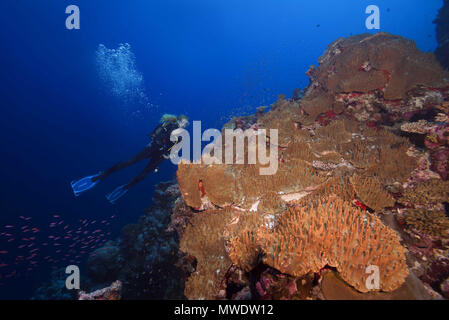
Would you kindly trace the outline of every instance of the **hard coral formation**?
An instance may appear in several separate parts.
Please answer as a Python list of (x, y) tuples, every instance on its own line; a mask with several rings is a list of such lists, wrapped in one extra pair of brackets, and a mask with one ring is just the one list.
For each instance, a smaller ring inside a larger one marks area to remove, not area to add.
[(432, 128), (432, 124), (427, 121), (423, 119), (420, 120), (416, 122), (407, 122), (401, 125), (401, 130), (405, 132), (421, 134), (425, 134), (429, 132)]
[[(181, 248), (193, 262), (191, 276), (186, 283), (185, 296), (191, 299), (257, 297), (262, 299), (275, 297), (293, 299), (295, 293), (307, 288), (302, 298), (317, 298), (316, 288), (308, 287), (306, 277), (319, 275), (331, 266), (346, 283), (361, 292), (369, 291), (365, 284), (367, 279), (366, 266), (378, 265), (381, 278), (380, 289), (401, 297), (417, 289), (415, 297), (422, 296), (415, 285), (403, 284), (410, 273), (405, 258), (408, 248), (414, 273), (418, 270), (413, 264), (422, 250), (433, 263), (448, 244), (443, 241), (444, 203), (448, 203), (446, 182), (449, 156), (447, 115), (449, 92), (448, 73), (442, 69), (432, 54), (420, 52), (412, 41), (384, 33), (337, 39), (319, 60), (320, 66), (309, 69), (310, 84), (303, 96), (297, 89), (291, 99), (281, 94), (269, 111), (232, 119), (222, 129), (278, 129), (278, 170), (271, 176), (259, 175), (260, 164), (213, 164), (181, 162), (178, 167), (177, 177), (184, 204), (178, 204), (179, 212), (172, 215), (181, 236)], [(435, 278), (427, 291), (442, 290), (440, 284), (447, 278), (433, 277), (440, 268), (421, 265), (420, 279)], [(430, 245), (424, 249), (412, 243), (414, 238), (429, 239)], [(400, 230), (406, 245), (401, 246), (399, 235), (392, 228)], [(199, 213), (187, 214), (189, 206)], [(267, 137), (267, 146), (273, 146), (272, 138)], [(281, 283), (290, 290), (278, 290)], [(244, 149), (246, 160), (249, 148)]]
[(176, 231), (179, 238), (182, 238), (184, 232), (186, 228), (194, 214), (190, 207), (187, 206), (184, 200), (181, 197), (177, 199), (176, 198), (174, 207), (172, 211), (171, 220), (166, 231), (171, 232)]
[(434, 236), (449, 238), (449, 220), (445, 213), (441, 211), (437, 210), (430, 210), (422, 208), (418, 209), (408, 209), (403, 218), (405, 223), (420, 232)]
[(400, 199), (401, 203), (410, 204), (421, 206), (429, 206), (433, 207), (443, 202), (449, 202), (449, 181), (443, 181), (440, 179), (430, 179), (430, 180), (419, 183), (414, 187), (407, 188)]
[(190, 299), (216, 299), (221, 288), (221, 282), (232, 263), (227, 254), (225, 248), (223, 235), (224, 227), (232, 218), (233, 210), (224, 210), (222, 211), (211, 211), (206, 214), (200, 214), (193, 217), (186, 229), (180, 243), (180, 250), (196, 258), (197, 265), (196, 270), (189, 278), (185, 284), (185, 296)]
[(449, 125), (448, 121), (449, 117), (449, 103), (447, 102), (435, 107), (445, 113), (439, 113), (435, 118), (435, 122), (427, 121), (423, 119), (417, 122), (405, 123), (401, 126), (401, 131), (424, 135), (424, 145), (430, 154), (431, 163), (431, 169), (439, 174), (442, 179), (445, 180), (449, 178)]
[(260, 253), (254, 231), (246, 229), (238, 236), (232, 237), (229, 241), (229, 256), (232, 261), (236, 265), (243, 271), (248, 272), (255, 268), (257, 266)]
[(255, 284), (256, 291), (258, 299), (293, 300), (313, 300), (313, 286), (315, 278), (314, 275), (309, 275), (302, 277), (294, 277), (283, 274), (271, 268), (267, 268), (261, 272), (259, 280)]
[(317, 116), (344, 104), (347, 114), (354, 117), (360, 121), (379, 121), (385, 112), (393, 122), (400, 117), (408, 117), (412, 114), (430, 106), (441, 102), (447, 91), (448, 81), (444, 80), (447, 75), (431, 53), (424, 53), (418, 50), (414, 42), (401, 37), (383, 33), (378, 33), (374, 35), (365, 34), (346, 38), (341, 38), (332, 43), (320, 59), (320, 66), (309, 73), (311, 83), (300, 106), (307, 112), (311, 120), (315, 120)]
[(283, 214), (273, 231), (263, 227), (259, 232), (262, 250), (267, 253), (264, 262), (285, 273), (296, 276), (302, 276), (310, 272), (317, 272), (327, 265), (336, 267), (343, 279), (361, 292), (371, 291), (366, 285), (366, 281), (369, 275), (366, 271), (368, 266), (374, 265), (379, 267), (380, 272), (380, 290), (385, 291), (392, 291), (400, 287), (409, 273), (405, 260), (405, 250), (400, 244), (398, 235), (392, 230), (384, 225), (378, 218), (360, 210), (339, 199), (335, 198), (308, 204), (308, 207), (296, 207)]
[[(301, 195), (306, 195), (311, 193), (333, 179), (341, 176), (362, 173), (374, 175), (369, 181), (377, 181), (362, 186), (361, 181), (356, 185), (363, 200), (370, 201), (373, 209), (377, 210), (394, 205), (393, 198), (383, 189), (397, 182), (402, 183), (408, 179), (417, 165), (416, 159), (406, 154), (411, 145), (408, 140), (381, 129), (375, 132), (369, 128), (362, 129), (343, 120), (336, 120), (325, 127), (318, 125), (310, 129), (293, 127), (290, 114), (299, 110), (296, 104), (289, 104), (284, 109), (280, 108), (269, 112), (260, 119), (261, 127), (279, 129), (279, 164), (277, 172), (270, 176), (259, 175), (260, 164), (217, 164), (209, 165), (198, 163), (179, 163), (177, 176), (182, 195), (187, 204), (194, 208), (202, 208), (206, 201), (218, 207), (237, 206), (248, 210), (258, 200), (265, 211), (273, 213), (282, 211), (284, 206), (280, 200), (290, 202)], [(201, 180), (206, 197), (197, 185)]]
[(79, 296), (78, 300), (121, 300), (121, 296), (122, 282), (118, 280), (114, 282), (108, 287), (101, 289), (95, 291), (90, 293), (86, 293), (82, 291), (79, 292)]
[(232, 262), (242, 270), (248, 272), (255, 268), (259, 264), (261, 255), (262, 254), (257, 233), (260, 226), (265, 225), (272, 225), (274, 216), (270, 214), (261, 214), (259, 210), (258, 211), (241, 212), (229, 223), (225, 227), (224, 235), (226, 241), (226, 249)]
[(245, 272), (250, 272), (261, 262), (285, 274), (301, 278), (311, 272), (318, 272), (327, 265), (336, 267), (347, 282), (362, 292), (369, 291), (365, 284), (367, 276), (366, 268), (371, 265), (377, 265), (381, 271), (381, 291), (393, 291), (401, 285), (409, 273), (405, 260), (405, 251), (399, 242), (399, 237), (375, 217), (354, 207), (338, 198), (332, 198), (323, 203), (319, 201), (314, 205), (292, 208), (282, 214), (278, 221), (271, 215), (229, 209), (210, 211), (195, 216), (187, 228), (181, 241), (181, 250), (195, 257), (197, 261), (197, 267), (186, 283), (185, 295), (190, 299), (206, 299), (217, 298), (223, 288), (222, 280), (233, 263)]

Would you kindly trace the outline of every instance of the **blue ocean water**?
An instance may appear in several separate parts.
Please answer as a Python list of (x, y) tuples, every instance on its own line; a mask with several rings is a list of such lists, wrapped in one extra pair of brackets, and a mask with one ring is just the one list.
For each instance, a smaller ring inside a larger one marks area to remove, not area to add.
[[(118, 161), (127, 159), (149, 143), (148, 135), (164, 113), (185, 114), (192, 120), (201, 120), (203, 128), (220, 128), (231, 116), (254, 112), (258, 106), (272, 104), (280, 92), (290, 96), (294, 88), (303, 88), (308, 85), (307, 70), (325, 50), (328, 44), (340, 37), (362, 33), (384, 31), (413, 39), (421, 50), (434, 51), (436, 47), (434, 20), (443, 1), (361, 0), (332, 1), (264, 0), (215, 0), (116, 1), (96, 0), (50, 1), (6, 0), (0, 3), (0, 36), (1, 50), (0, 103), (1, 107), (0, 126), (2, 141), (0, 165), (0, 232), (10, 233), (8, 226), (37, 228), (36, 237), (42, 239), (57, 235), (49, 225), (54, 222), (73, 225), (84, 219), (107, 220), (110, 224), (104, 228), (105, 238), (114, 238), (125, 224), (135, 221), (150, 204), (154, 185), (173, 178), (176, 168), (168, 161), (113, 206), (105, 200), (105, 194), (134, 177), (144, 167), (143, 163), (112, 176), (87, 193), (75, 199), (69, 181), (105, 169)], [(0, 299), (29, 298), (35, 287), (50, 275), (52, 263), (41, 258), (30, 268), (29, 263), (18, 257), (24, 255), (17, 245), (24, 242), (11, 231), (11, 236), (0, 237), (0, 260), (0, 284)], [(373, 31), (365, 28), (365, 7), (375, 3), (381, 10), (381, 29)], [(66, 6), (76, 4), (81, 12), (81, 30), (66, 30)], [(124, 68), (117, 70), (107, 62), (108, 50), (118, 49), (121, 44), (130, 44), (120, 53)], [(41, 256), (58, 256), (53, 247), (40, 247)], [(68, 264), (60, 260), (61, 267)]]

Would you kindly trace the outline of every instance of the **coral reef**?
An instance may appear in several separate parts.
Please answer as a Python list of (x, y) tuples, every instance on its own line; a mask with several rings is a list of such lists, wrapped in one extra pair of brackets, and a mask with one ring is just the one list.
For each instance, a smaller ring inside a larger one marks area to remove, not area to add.
[(436, 25), (436, 36), (438, 43), (438, 47), (435, 52), (435, 56), (444, 68), (449, 69), (449, 1), (444, 0), (444, 5), (439, 11), (438, 15), (434, 22)]
[(59, 269), (53, 270), (50, 277), (50, 281), (41, 284), (35, 291), (31, 299), (34, 300), (75, 300), (77, 297), (77, 292), (74, 290), (67, 290), (66, 285), (66, 281), (67, 275), (65, 272), (65, 268), (61, 268)]
[(308, 207), (292, 208), (281, 216), (275, 228), (271, 231), (266, 228), (259, 229), (259, 238), (262, 244), (262, 250), (267, 253), (264, 262), (282, 272), (296, 276), (303, 276), (310, 272), (317, 272), (327, 265), (337, 268), (342, 278), (361, 292), (367, 292), (366, 281), (368, 275), (365, 270), (371, 265), (378, 266), (381, 271), (381, 291), (392, 291), (401, 286), (408, 274), (408, 270), (405, 260), (405, 251), (399, 242), (399, 237), (377, 218), (350, 205), (337, 198), (323, 202), (319, 201), (315, 204), (309, 203)]
[(259, 299), (268, 300), (266, 299), (285, 300), (313, 300), (313, 295), (312, 290), (315, 278), (315, 275), (309, 275), (302, 277), (293, 277), (280, 273), (273, 269), (268, 268), (260, 273), (259, 279), (255, 284), (255, 290)]
[(190, 276), (185, 285), (185, 296), (190, 299), (207, 299), (224, 298), (226, 287), (223, 281), (229, 273), (233, 263), (243, 270), (249, 271), (255, 267), (258, 263), (259, 249), (256, 240), (256, 230), (264, 220), (264, 216), (260, 216), (252, 212), (246, 212), (234, 209), (227, 208), (220, 210), (208, 210), (206, 214), (200, 213), (193, 216), (185, 230), (180, 243), (180, 250), (196, 259), (196, 269)]
[(181, 240), (180, 250), (196, 258), (196, 268), (186, 283), (185, 294), (188, 299), (209, 299), (224, 298), (227, 286), (223, 281), (233, 264), (244, 272), (253, 272), (261, 262), (272, 267), (282, 273), (295, 277), (301, 277), (318, 272), (327, 265), (336, 267), (347, 282), (362, 292), (369, 291), (365, 284), (367, 276), (366, 268), (371, 265), (376, 265), (382, 270), (381, 291), (392, 291), (398, 288), (409, 274), (405, 259), (405, 251), (399, 242), (399, 237), (376, 217), (334, 197), (324, 203), (319, 200), (313, 205), (309, 203), (307, 207), (294, 207), (283, 213), (276, 221), (274, 215), (233, 209), (209, 210), (194, 216), (187, 227)]
[(420, 232), (434, 236), (445, 237), (449, 237), (449, 219), (444, 212), (435, 210), (429, 210), (421, 208), (419, 209), (409, 209), (403, 218), (405, 223)]
[(412, 204), (420, 206), (427, 206), (432, 208), (439, 204), (443, 202), (449, 202), (449, 181), (443, 181), (440, 179), (431, 179), (417, 184), (413, 187), (409, 187), (403, 192), (402, 196), (399, 201), (406, 204)]
[[(319, 61), (319, 67), (312, 66), (307, 73), (311, 81), (304, 93), (296, 89), (292, 98), (280, 95), (269, 111), (232, 119), (222, 129), (278, 129), (278, 171), (272, 176), (259, 175), (260, 164), (212, 164), (183, 162), (178, 165), (177, 178), (184, 203), (178, 202), (172, 216), (173, 227), (181, 237), (181, 250), (189, 256), (191, 274), (186, 283), (185, 296), (190, 299), (211, 298), (311, 299), (323, 298), (324, 292), (315, 282), (329, 267), (341, 280), (342, 286), (356, 289), (353, 299), (381, 299), (382, 295), (366, 293), (367, 265), (378, 265), (381, 276), (381, 294), (392, 292), (383, 297), (424, 299), (438, 297), (445, 278), (437, 256), (446, 253), (445, 230), (444, 204), (447, 200), (447, 130), (449, 86), (447, 72), (443, 70), (432, 54), (420, 52), (412, 41), (385, 33), (340, 38), (331, 44)], [(424, 249), (414, 242), (415, 238), (428, 239), (429, 246)], [(267, 146), (274, 146), (271, 138), (267, 137)], [(245, 160), (249, 151), (245, 148)]]
[(412, 274), (407, 278), (405, 283), (397, 290), (393, 292), (373, 292), (362, 294), (349, 286), (334, 272), (326, 272), (322, 277), (320, 285), (320, 289), (322, 294), (322, 299), (331, 300), (428, 300), (432, 298), (429, 293), (421, 282)]
[[(79, 297), (85, 299), (123, 298), (132, 299), (424, 299), (449, 297), (449, 220), (447, 216), (449, 199), (449, 73), (442, 68), (433, 54), (419, 51), (413, 41), (385, 33), (358, 35), (333, 41), (319, 59), (319, 67), (311, 66), (307, 73), (311, 82), (305, 90), (296, 89), (291, 99), (282, 93), (270, 107), (260, 107), (255, 114), (231, 119), (222, 129), (278, 129), (278, 142), (269, 136), (264, 143), (278, 151), (277, 171), (270, 176), (260, 175), (261, 164), (210, 164), (184, 161), (179, 163), (176, 175), (177, 182), (162, 183), (156, 186), (152, 205), (136, 223), (125, 226), (117, 240), (108, 242), (92, 254), (87, 263), (88, 280)], [(63, 291), (59, 279), (38, 290), (36, 297), (75, 298)], [(369, 266), (379, 267), (379, 288), (367, 288)], [(247, 160), (250, 149), (246, 147), (243, 155)], [(439, 30), (442, 22), (440, 17), (437, 21)]]
[[(392, 184), (405, 182), (417, 166), (416, 158), (406, 153), (412, 145), (408, 140), (381, 129), (374, 132), (369, 128), (361, 129), (344, 120), (336, 120), (324, 127), (319, 125), (308, 128), (295, 129), (295, 122), (290, 118), (299, 119), (300, 115), (292, 116), (300, 110), (296, 103), (291, 103), (270, 112), (260, 119), (260, 126), (266, 128), (279, 128), (279, 168), (273, 176), (263, 176), (259, 174), (260, 164), (249, 164), (245, 165), (233, 164), (220, 165), (216, 164), (210, 165), (183, 162), (178, 165), (177, 177), (183, 197), (187, 205), (197, 209), (203, 209), (206, 203), (221, 207), (235, 206), (247, 209), (259, 201), (265, 212), (276, 213), (285, 209), (285, 203), (291, 202), (309, 194), (334, 180), (346, 175), (361, 174), (375, 176), (375, 178), (352, 178), (352, 182), (355, 186), (361, 201), (369, 202), (369, 207), (375, 210), (393, 206), (394, 200), (385, 189)], [(355, 192), (347, 189), (348, 197), (352, 199)], [(199, 188), (200, 180), (204, 189), (204, 194)]]
[(184, 232), (187, 226), (192, 218), (194, 214), (192, 210), (185, 203), (181, 197), (175, 200), (175, 204), (172, 212), (171, 219), (167, 229), (168, 232), (176, 232), (179, 238), (182, 238)]
[(114, 282), (108, 287), (101, 289), (95, 291), (90, 293), (86, 293), (82, 291), (79, 292), (79, 296), (78, 300), (120, 300), (121, 298), (121, 293), (122, 285), (121, 281), (118, 280)]
[[(411, 132), (422, 134), (425, 134), (425, 138), (424, 142), (425, 146), (430, 153), (431, 167), (432, 170), (438, 173), (443, 180), (447, 180), (449, 176), (449, 145), (448, 141), (449, 133), (449, 124), (445, 123), (441, 124), (434, 124), (422, 121), (414, 123), (405, 124), (401, 127), (402, 131)], [(435, 118), (438, 120), (446, 120), (441, 113)]]
[(176, 234), (167, 230), (170, 224), (172, 211), (175, 207), (176, 199), (180, 196), (178, 187), (172, 182), (158, 184), (155, 189), (152, 206), (147, 209), (145, 213), (136, 224), (129, 224), (122, 229), (120, 237), (115, 241), (106, 243), (92, 254), (87, 263), (89, 277), (95, 287), (106, 287), (113, 281), (118, 279), (122, 282), (121, 299), (180, 299), (184, 297), (183, 292), (182, 274), (177, 262), (180, 258), (178, 240)]
[(447, 278), (441, 285), (441, 290), (443, 294), (446, 299), (449, 299), (449, 278)]
[(431, 169), (439, 174), (443, 180), (447, 180), (449, 176), (449, 111), (449, 102), (445, 102), (440, 105), (436, 106), (436, 109), (442, 111), (435, 116), (434, 122), (422, 119), (416, 122), (405, 123), (401, 125), (401, 130), (405, 132), (418, 134), (424, 136), (424, 145), (430, 154), (431, 165)]
[(431, 259), (428, 264), (429, 266), (425, 273), (421, 277), (424, 283), (428, 284), (431, 289), (435, 290), (437, 296), (440, 291), (443, 295), (447, 295), (447, 290), (445, 293), (445, 282), (449, 275), (449, 259), (446, 257), (440, 257), (436, 259)]
[[(308, 72), (311, 83), (300, 106), (307, 112), (310, 121), (316, 120), (317, 116), (334, 109), (340, 110), (344, 107), (344, 113), (360, 121), (374, 123), (387, 120), (396, 121), (400, 119), (409, 118), (413, 115), (442, 102), (447, 95), (447, 74), (442, 68), (431, 53), (423, 53), (418, 50), (414, 42), (401, 37), (383, 33), (378, 33), (374, 35), (365, 34), (346, 38), (341, 38), (333, 42), (319, 60), (320, 66)], [(404, 56), (409, 58), (403, 61)]]
[(395, 203), (395, 199), (385, 190), (384, 190), (382, 185), (376, 178), (366, 177), (362, 177), (358, 175), (353, 175), (350, 180), (359, 199), (370, 208), (376, 211), (380, 211), (386, 207), (393, 207)]
[(123, 259), (120, 255), (120, 249), (114, 241), (108, 241), (101, 247), (97, 249), (94, 253), (90, 255), (86, 265), (87, 275), (91, 278), (96, 280), (97, 282), (104, 283), (112, 281), (118, 277), (123, 263)]

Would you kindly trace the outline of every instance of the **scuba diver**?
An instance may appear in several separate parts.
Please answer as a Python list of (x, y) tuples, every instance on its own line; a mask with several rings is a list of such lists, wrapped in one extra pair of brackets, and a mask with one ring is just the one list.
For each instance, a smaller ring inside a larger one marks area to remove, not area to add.
[(90, 189), (113, 173), (135, 164), (145, 159), (151, 159), (142, 172), (127, 184), (118, 187), (105, 197), (113, 204), (121, 197), (133, 186), (144, 179), (166, 159), (168, 159), (170, 151), (178, 142), (172, 142), (169, 137), (173, 131), (179, 128), (185, 128), (189, 125), (188, 118), (184, 115), (177, 116), (165, 114), (161, 119), (161, 124), (155, 128), (149, 136), (151, 141), (144, 149), (132, 158), (127, 161), (117, 163), (106, 171), (71, 182), (71, 186), (76, 197), (82, 193)]

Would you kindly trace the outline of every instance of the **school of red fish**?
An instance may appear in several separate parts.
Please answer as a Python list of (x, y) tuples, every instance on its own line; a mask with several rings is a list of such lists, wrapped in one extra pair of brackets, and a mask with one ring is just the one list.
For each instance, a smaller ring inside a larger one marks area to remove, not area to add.
[(105, 243), (111, 235), (111, 232), (106, 232), (115, 216), (115, 214), (103, 220), (80, 219), (75, 223), (70, 224), (64, 221), (59, 214), (54, 214), (48, 226), (41, 228), (35, 225), (32, 217), (19, 216), (17, 222), (0, 227), (0, 286), (4, 285), (7, 280), (30, 274), (42, 266), (55, 269), (72, 264), (78, 265), (89, 255), (95, 255), (94, 251)]

